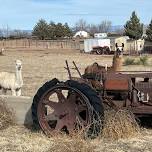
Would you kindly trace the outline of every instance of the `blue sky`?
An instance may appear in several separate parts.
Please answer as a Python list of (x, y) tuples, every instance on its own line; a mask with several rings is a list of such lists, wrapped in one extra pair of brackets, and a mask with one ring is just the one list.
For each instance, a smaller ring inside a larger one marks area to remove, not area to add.
[(48, 21), (61, 22), (63, 23), (68, 22), (70, 26), (74, 25), (76, 21), (80, 19), (84, 19), (89, 23), (95, 23), (93, 24), (99, 23), (104, 20), (111, 20), (113, 25), (124, 25), (126, 21), (130, 18), (131, 13), (135, 10), (143, 23), (148, 24), (152, 18), (152, 0), (0, 0), (0, 28), (8, 25), (11, 29), (32, 29), (35, 24), (40, 18), (44, 18)]

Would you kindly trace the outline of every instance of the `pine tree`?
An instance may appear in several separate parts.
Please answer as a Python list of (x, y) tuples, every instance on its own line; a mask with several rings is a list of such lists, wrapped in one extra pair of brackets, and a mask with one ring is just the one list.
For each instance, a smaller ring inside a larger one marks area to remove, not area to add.
[(152, 42), (152, 19), (146, 31), (147, 39), (146, 37), (147, 40)]
[(143, 24), (140, 23), (140, 20), (137, 16), (134, 10), (132, 13), (132, 16), (131, 16), (129, 21), (127, 21), (125, 27), (124, 25), (125, 31), (125, 35), (128, 36), (129, 36), (129, 38), (137, 40), (141, 38), (143, 34)]
[(59, 23), (57, 24), (56, 25), (55, 34), (56, 38), (63, 38), (65, 36), (64, 27), (62, 24), (63, 23)]
[(72, 36), (72, 31), (68, 25), (68, 23), (65, 23), (64, 28), (65, 33), (64, 31), (65, 35), (65, 36), (70, 37)]
[(56, 25), (52, 20), (49, 25), (49, 38), (51, 39), (55, 39), (56, 35), (55, 34), (56, 29)]
[(42, 40), (50, 38), (49, 37), (49, 26), (45, 20), (44, 19), (40, 19), (33, 29), (32, 35), (35, 36), (36, 36), (40, 39)]

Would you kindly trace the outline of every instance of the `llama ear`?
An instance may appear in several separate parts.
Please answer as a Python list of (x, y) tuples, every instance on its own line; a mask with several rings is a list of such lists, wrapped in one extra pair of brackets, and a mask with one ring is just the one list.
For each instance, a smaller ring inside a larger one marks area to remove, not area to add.
[(122, 43), (122, 47), (124, 47), (124, 43)]
[(118, 47), (118, 43), (116, 43), (115, 45), (116, 49)]

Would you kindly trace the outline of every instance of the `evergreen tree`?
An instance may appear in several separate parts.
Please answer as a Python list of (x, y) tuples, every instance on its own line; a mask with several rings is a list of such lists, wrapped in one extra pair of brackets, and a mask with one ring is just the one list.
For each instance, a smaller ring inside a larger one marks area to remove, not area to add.
[(70, 37), (72, 36), (72, 31), (68, 25), (68, 23), (65, 23), (64, 28), (65, 36)]
[(64, 24), (64, 25), (61, 23), (59, 23), (55, 24), (55, 23), (51, 21), (50, 24), (46, 24), (48, 23), (44, 20), (42, 19), (38, 21), (38, 22), (33, 29), (32, 35), (35, 36), (36, 36), (40, 39), (42, 40), (47, 39), (55, 39), (59, 38), (70, 37), (72, 36), (72, 32), (67, 23)]
[(49, 26), (45, 20), (44, 19), (40, 19), (33, 29), (32, 35), (35, 36), (36, 36), (40, 39), (42, 40), (50, 38), (49, 37)]
[(152, 42), (152, 19), (146, 31), (147, 36), (146, 40), (147, 38), (147, 40)]
[(124, 25), (125, 31), (125, 35), (129, 36), (129, 38), (137, 40), (141, 38), (143, 34), (143, 24), (140, 23), (140, 20), (137, 16), (134, 10), (132, 13), (132, 16), (131, 16), (129, 21), (127, 21), (125, 27)]
[(64, 26), (63, 27), (62, 23), (57, 23), (59, 24), (56, 24), (55, 34), (56, 38), (60, 38), (65, 37), (65, 33)]
[(56, 35), (55, 33), (56, 31), (56, 25), (52, 20), (49, 25), (49, 38), (51, 39), (55, 39)]

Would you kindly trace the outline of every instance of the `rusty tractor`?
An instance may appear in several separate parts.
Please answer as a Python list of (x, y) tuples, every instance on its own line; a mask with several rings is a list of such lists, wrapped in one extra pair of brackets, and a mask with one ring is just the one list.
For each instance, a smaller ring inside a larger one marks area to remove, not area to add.
[(64, 132), (70, 134), (79, 129), (87, 128), (87, 136), (92, 137), (97, 136), (100, 132), (104, 122), (104, 110), (107, 108), (111, 108), (116, 110), (123, 109), (127, 109), (134, 113), (136, 117), (143, 117), (152, 116), (152, 72), (140, 71), (121, 71), (114, 72), (102, 70), (99, 72), (86, 73), (82, 75), (79, 70), (75, 62), (73, 62), (75, 69), (78, 73), (80, 77), (72, 77), (70, 68), (66, 60), (66, 69), (68, 72), (69, 78), (70, 79), (64, 82), (60, 81), (56, 78), (46, 83), (39, 89), (34, 97), (32, 107), (32, 114), (33, 122), (35, 126), (42, 129), (47, 135), (51, 135), (57, 132)]

